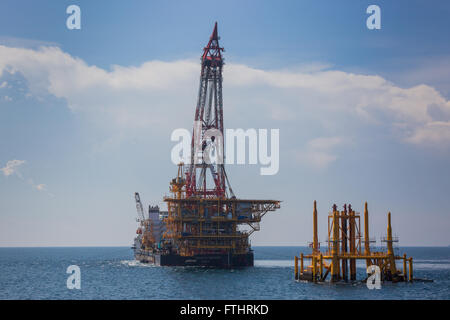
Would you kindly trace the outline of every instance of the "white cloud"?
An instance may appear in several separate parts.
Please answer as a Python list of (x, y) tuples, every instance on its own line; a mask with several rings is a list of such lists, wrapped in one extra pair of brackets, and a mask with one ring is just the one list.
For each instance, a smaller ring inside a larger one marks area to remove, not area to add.
[(327, 150), (339, 145), (340, 144), (344, 143), (344, 139), (342, 137), (319, 137), (321, 138), (316, 138), (308, 142), (308, 147), (313, 149), (320, 150)]
[(35, 185), (35, 187), (37, 190), (42, 191), (46, 190), (46, 185), (44, 184), (37, 184), (39, 185)]
[(19, 171), (18, 173), (18, 168), (23, 164), (25, 163), (25, 160), (10, 160), (6, 163), (5, 167), (0, 169), (0, 171), (2, 171), (5, 176), (9, 176), (13, 174), (16, 174), (20, 176), (18, 177), (21, 177)]
[[(450, 111), (450, 103), (433, 88), (426, 85), (419, 85), (411, 88), (405, 89), (396, 86), (379, 76), (353, 74), (340, 71), (322, 71), (314, 73), (301, 73), (257, 70), (243, 65), (231, 65), (228, 76), (232, 79), (231, 85), (246, 86), (262, 85), (287, 89), (302, 89), (302, 95), (307, 90), (312, 94), (322, 94), (322, 103), (327, 101), (327, 109), (337, 109), (341, 111), (360, 113), (375, 111), (381, 111), (398, 120), (420, 124), (431, 122), (431, 117), (427, 112), (428, 105), (435, 104)], [(298, 95), (300, 99), (309, 98)]]
[(29, 178), (26, 182), (34, 189), (38, 190), (39, 191), (47, 193), (47, 194), (52, 197), (55, 195), (51, 193), (49, 191), (48, 193), (47, 185), (45, 184), (38, 184), (34, 183), (33, 179)]
[[(22, 180), (26, 181), (26, 183), (33, 187), (35, 189), (39, 191), (47, 191), (47, 186), (44, 184), (35, 184), (32, 178), (25, 179), (23, 176), (19, 171), (18, 168), (27, 162), (24, 160), (8, 160), (4, 168), (0, 168), (0, 171), (6, 176), (10, 176), (14, 174), (16, 175)], [(50, 196), (54, 195), (48, 192), (47, 192)]]
[(112, 66), (111, 71), (88, 65), (83, 61), (68, 54), (55, 47), (43, 47), (37, 50), (0, 46), (0, 76), (5, 70), (12, 73), (19, 72), (27, 79), (30, 91), (33, 95), (37, 96), (49, 93), (57, 97), (66, 99), (69, 107), (72, 111), (87, 113), (98, 118), (103, 118), (102, 122), (109, 122), (122, 127), (142, 127), (152, 125), (164, 125), (171, 122), (173, 114), (185, 109), (186, 115), (191, 113), (191, 107), (195, 102), (185, 100), (186, 95), (195, 91), (198, 69), (198, 64), (192, 61), (179, 61), (171, 62), (153, 61), (147, 62), (138, 67), (132, 67)]
[(347, 141), (341, 137), (319, 137), (321, 138), (316, 138), (309, 141), (308, 142), (305, 149), (301, 151), (296, 151), (296, 157), (297, 161), (310, 167), (317, 169), (323, 169), (327, 167), (339, 158), (336, 151), (336, 147), (344, 145), (349, 141)]
[(389, 75), (404, 86), (410, 86), (416, 83), (419, 78), (422, 83), (426, 83), (438, 89), (446, 96), (450, 96), (450, 55), (439, 55), (437, 56), (428, 56), (424, 58), (415, 58), (406, 60), (402, 59), (401, 63), (408, 66), (414, 66), (414, 68), (404, 68), (406, 69)]
[[(266, 117), (276, 121), (298, 120), (307, 115), (317, 114), (324, 128), (335, 124), (337, 117), (379, 126), (390, 129), (395, 138), (408, 143), (423, 145), (437, 144), (450, 146), (449, 119), (435, 119), (429, 112), (430, 106), (442, 110), (441, 114), (450, 114), (450, 102), (431, 86), (419, 85), (409, 88), (401, 88), (377, 75), (365, 75), (325, 69), (325, 67), (302, 68), (290, 71), (282, 70), (262, 70), (239, 64), (228, 63), (224, 70), (224, 91), (228, 119), (242, 117), (245, 112), (254, 117)], [(191, 119), (195, 105), (200, 67), (198, 61), (183, 60), (170, 62), (150, 61), (138, 66), (113, 66), (108, 70), (93, 66), (54, 47), (43, 47), (38, 50), (0, 46), (0, 74), (6, 71), (19, 72), (27, 79), (32, 95), (49, 94), (65, 99), (73, 111), (87, 114), (92, 119), (121, 128), (168, 127), (186, 126), (186, 119)], [(333, 162), (333, 156), (315, 153), (314, 157), (320, 164)], [(329, 132), (333, 135), (348, 135), (348, 132)]]
[(427, 144), (439, 147), (442, 147), (442, 144), (450, 140), (450, 122), (438, 121), (427, 122), (423, 127), (418, 128), (409, 138), (408, 136), (408, 141), (413, 143), (420, 144)]

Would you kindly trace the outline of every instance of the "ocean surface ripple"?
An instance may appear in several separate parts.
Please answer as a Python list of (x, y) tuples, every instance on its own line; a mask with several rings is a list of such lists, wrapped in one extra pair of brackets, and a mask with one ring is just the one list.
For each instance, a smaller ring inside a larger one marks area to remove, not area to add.
[[(395, 284), (385, 283), (380, 290), (369, 290), (365, 283), (314, 284), (293, 281), (293, 257), (301, 252), (309, 253), (311, 249), (306, 247), (254, 247), (255, 259), (255, 267), (249, 268), (225, 270), (195, 267), (157, 267), (135, 261), (131, 249), (126, 247), (108, 247), (58, 248), (0, 248), (0, 299), (199, 299), (386, 299), (450, 299), (450, 247), (406, 247), (399, 250), (414, 258), (414, 277), (435, 280), (431, 282), (399, 283)], [(81, 289), (68, 289), (66, 283), (68, 276), (66, 270), (69, 265), (79, 265), (81, 272)], [(358, 279), (364, 278), (365, 263), (357, 263)]]

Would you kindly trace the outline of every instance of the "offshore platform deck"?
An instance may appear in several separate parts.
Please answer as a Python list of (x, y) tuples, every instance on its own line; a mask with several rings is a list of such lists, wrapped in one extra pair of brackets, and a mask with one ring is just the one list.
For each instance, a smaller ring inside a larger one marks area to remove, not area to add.
[[(425, 281), (429, 280), (413, 279), (413, 258), (407, 258), (406, 253), (402, 256), (395, 254), (394, 245), (399, 240), (392, 235), (391, 216), (389, 211), (386, 237), (381, 238), (386, 244), (386, 252), (374, 251), (370, 245), (376, 241), (369, 236), (369, 218), (367, 201), (364, 207), (364, 233), (362, 233), (359, 213), (354, 211), (350, 205), (345, 205), (342, 211), (338, 210), (335, 204), (328, 216), (328, 245), (325, 251), (321, 251), (318, 239), (317, 207), (314, 200), (313, 219), (313, 240), (311, 244), (312, 253), (307, 255), (301, 253), (300, 257), (295, 256), (294, 276), (296, 280), (316, 282), (325, 282), (329, 274), (329, 282), (348, 281), (357, 281), (357, 259), (366, 262), (367, 274), (375, 272), (380, 281), (403, 282), (416, 280)], [(403, 269), (399, 269), (395, 263), (399, 260), (403, 262)], [(309, 260), (310, 264), (305, 268), (305, 260)]]
[[(253, 252), (251, 248), (249, 238), (252, 233), (259, 230), (262, 217), (269, 211), (274, 211), (280, 207), (280, 200), (259, 200), (237, 199), (233, 192), (225, 170), (224, 159), (222, 77), (223, 59), (222, 54), (223, 48), (219, 46), (219, 38), (216, 23), (208, 43), (201, 57), (201, 73), (198, 99), (195, 113), (190, 162), (186, 165), (179, 163), (177, 176), (169, 183), (172, 196), (163, 198), (168, 208), (167, 212), (160, 212), (158, 207), (150, 207), (148, 217), (145, 217), (142, 204), (138, 193), (135, 194), (140, 223), (134, 245), (135, 258), (142, 262), (170, 266), (253, 267)], [(212, 160), (211, 154), (215, 154)]]

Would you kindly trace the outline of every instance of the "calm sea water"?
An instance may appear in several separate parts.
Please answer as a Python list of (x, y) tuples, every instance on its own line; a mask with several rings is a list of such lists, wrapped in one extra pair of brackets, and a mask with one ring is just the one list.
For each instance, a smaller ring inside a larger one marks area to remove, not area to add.
[[(255, 255), (255, 267), (243, 269), (222, 270), (191, 267), (158, 267), (142, 264), (134, 261), (131, 248), (119, 247), (97, 248), (0, 248), (0, 299), (450, 299), (450, 247), (407, 247), (399, 250), (414, 258), (414, 277), (433, 279), (432, 283), (415, 282), (411, 283), (384, 284), (380, 290), (369, 290), (364, 283), (346, 284), (318, 284), (295, 282), (293, 278), (293, 257), (300, 252), (309, 253), (311, 249), (303, 247), (254, 247)], [(81, 290), (69, 290), (66, 286), (67, 277), (66, 270), (69, 265), (78, 265), (81, 270)], [(359, 279), (364, 274), (364, 264), (358, 264)]]

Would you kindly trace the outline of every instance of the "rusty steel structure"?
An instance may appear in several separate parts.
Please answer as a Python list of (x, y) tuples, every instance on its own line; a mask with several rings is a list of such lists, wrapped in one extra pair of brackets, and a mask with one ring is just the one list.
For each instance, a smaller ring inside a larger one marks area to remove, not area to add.
[[(381, 281), (390, 281), (394, 282), (413, 281), (413, 259), (405, 254), (401, 256), (395, 254), (393, 244), (399, 240), (392, 235), (391, 212), (388, 213), (388, 221), (386, 237), (382, 238), (382, 242), (386, 243), (386, 251), (373, 251), (370, 245), (376, 241), (369, 237), (369, 219), (367, 201), (364, 208), (364, 233), (361, 229), (360, 214), (352, 209), (351, 205), (344, 205), (340, 212), (335, 204), (328, 216), (328, 228), (327, 247), (323, 253), (320, 249), (320, 244), (318, 240), (317, 217), (317, 206), (314, 200), (313, 219), (313, 240), (310, 246), (312, 250), (311, 254), (295, 256), (295, 267), (294, 274), (296, 280), (303, 280), (315, 282), (326, 282), (328, 275), (331, 282), (344, 281), (357, 281), (357, 271), (356, 264), (357, 260), (364, 260), (368, 271), (378, 268)], [(397, 267), (397, 260), (402, 261), (402, 270)], [(305, 260), (309, 260), (310, 264), (305, 268)]]
[[(259, 231), (261, 218), (268, 212), (276, 210), (279, 206), (279, 201), (273, 200), (245, 200), (234, 197), (204, 197), (188, 196), (186, 181), (183, 177), (183, 164), (179, 164), (178, 176), (172, 180), (170, 190), (174, 196), (164, 198), (168, 205), (168, 216), (166, 220), (167, 230), (163, 238), (169, 239), (176, 247), (179, 254), (183, 256), (224, 255), (242, 263), (252, 255), (249, 242), (249, 236), (255, 231)], [(239, 230), (241, 225), (249, 226), (248, 231)]]

